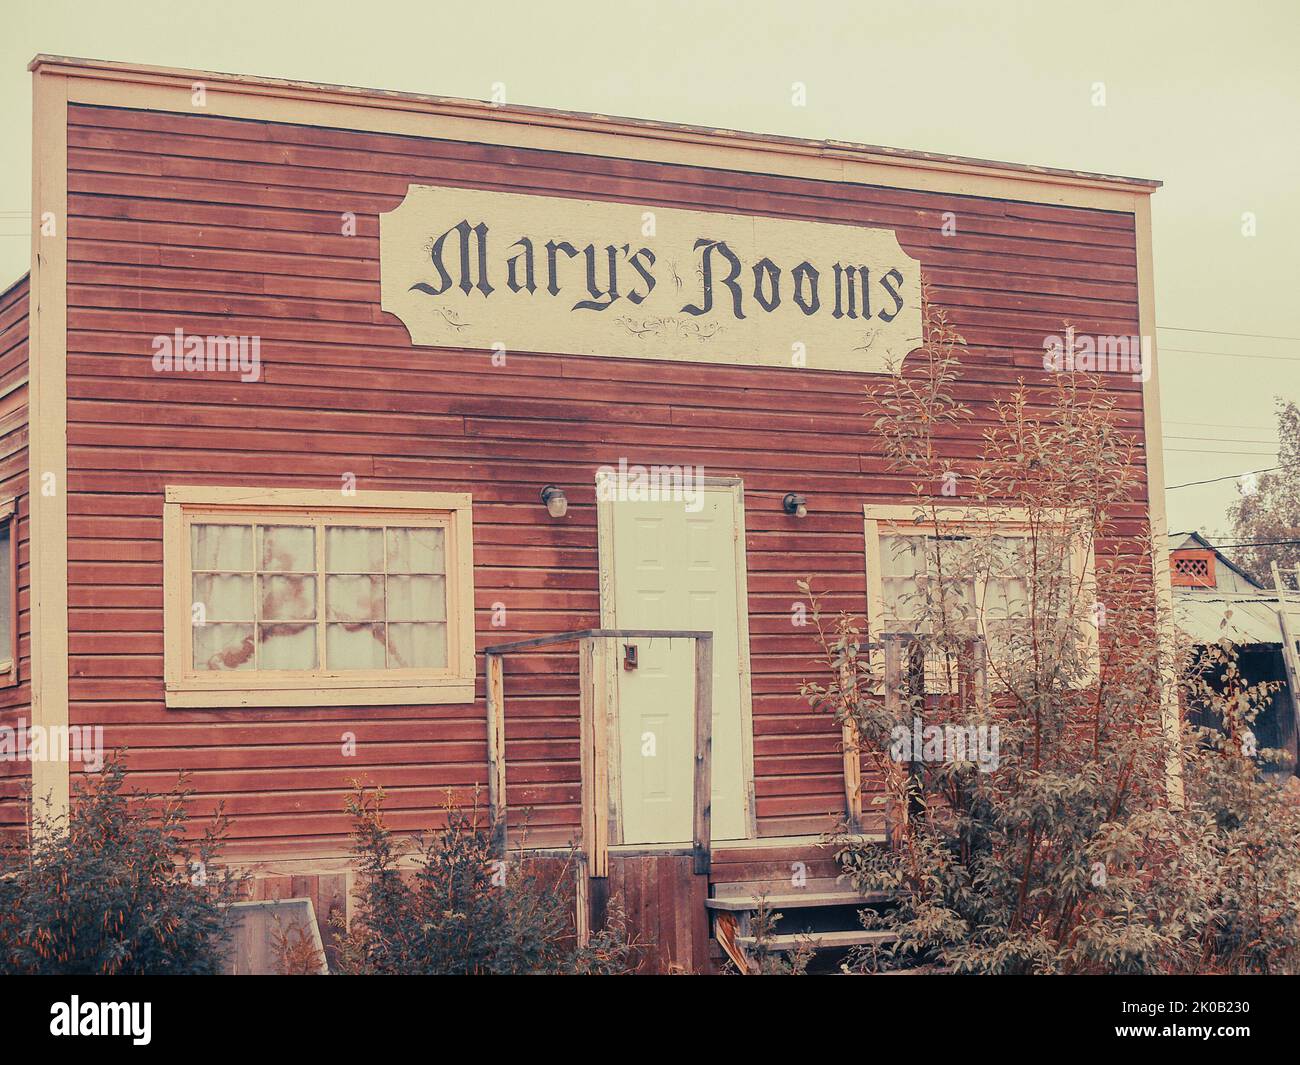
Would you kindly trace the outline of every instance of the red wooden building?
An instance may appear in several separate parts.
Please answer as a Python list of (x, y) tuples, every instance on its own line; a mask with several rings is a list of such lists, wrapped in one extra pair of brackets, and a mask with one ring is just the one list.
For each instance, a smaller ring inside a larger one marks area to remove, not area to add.
[[(316, 895), (318, 912), (345, 895), (348, 781), (383, 785), (394, 828), (431, 825), (447, 792), (464, 802), (480, 787), (537, 846), (601, 848), (599, 892), (620, 892), (660, 948), (655, 964), (708, 965), (706, 896), (805, 865), (814, 879), (834, 873), (815, 839), (847, 805), (840, 730), (801, 701), (798, 684), (818, 671), (811, 630), (791, 625), (798, 579), (811, 576), (831, 608), (863, 613), (883, 596), (878, 532), (910, 494), (860, 414), (863, 374), (887, 372), (920, 341), (920, 274), (968, 342), (959, 394), (980, 418), (1022, 378), (1046, 389), (1043, 340), (1068, 320), (1080, 334), (1154, 336), (1149, 197), (1157, 182), (933, 155), (406, 94), (41, 56), (34, 60), (34, 226), (32, 272), (0, 296), (0, 427), (12, 584), (6, 616), (11, 657), (0, 726), (101, 726), (106, 747), (126, 746), (133, 783), (164, 789), (189, 770), (201, 815), (223, 801), (235, 820), (230, 855), (258, 871), (265, 892)], [(1123, 426), (1145, 442), (1145, 489), (1123, 521), (1164, 525), (1157, 380), (1109, 374)], [(17, 826), (21, 783), (65, 805), (80, 762), (0, 760), (0, 825)], [(695, 656), (711, 664), (707, 834), (700, 841)], [(701, 632), (712, 639), (620, 636), (484, 651), (577, 630)], [(977, 454), (970, 434), (949, 440), (955, 462)]]

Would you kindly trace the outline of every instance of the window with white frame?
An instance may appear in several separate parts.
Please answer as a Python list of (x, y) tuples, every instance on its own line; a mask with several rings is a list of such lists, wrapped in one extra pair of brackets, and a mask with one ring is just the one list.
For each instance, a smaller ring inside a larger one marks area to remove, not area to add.
[(166, 501), (167, 687), (168, 705), (333, 705), (472, 700), (474, 675), (470, 501), (467, 496), (445, 493), (361, 492), (350, 495), (326, 491), (170, 487)]
[[(908, 506), (869, 506), (865, 507), (869, 630), (874, 640), (884, 633), (932, 633), (937, 619), (943, 618), (950, 632), (984, 638), (990, 658), (998, 661), (1009, 652), (1017, 637), (1027, 635), (1031, 621), (1079, 613), (1079, 605), (1093, 595), (1091, 554), (1065, 526), (1039, 526), (1036, 534), (1023, 514), (1001, 508), (943, 508), (937, 522)], [(1095, 642), (1095, 634), (1081, 624), (1079, 635), (1089, 643)], [(939, 671), (933, 662), (927, 670), (932, 682)]]

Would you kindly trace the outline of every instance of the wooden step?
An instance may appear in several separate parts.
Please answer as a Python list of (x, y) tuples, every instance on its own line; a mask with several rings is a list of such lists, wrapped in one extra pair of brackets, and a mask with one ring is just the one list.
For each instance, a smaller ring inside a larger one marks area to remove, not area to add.
[[(865, 906), (889, 901), (892, 896), (883, 892), (860, 893), (852, 890), (832, 891), (801, 891), (766, 895), (767, 909), (772, 912), (782, 912), (793, 909), (844, 906)], [(757, 911), (759, 904), (757, 896), (730, 896), (705, 899), (705, 906), (711, 910), (733, 912)]]
[(743, 841), (730, 841), (714, 842), (712, 850), (713, 861), (719, 864), (740, 863), (764, 860), (797, 860), (809, 857), (833, 857), (839, 842), (853, 842), (884, 845), (886, 838), (883, 832), (865, 832), (841, 838), (834, 847), (828, 844), (824, 836), (814, 835), (787, 837), (772, 837)]
[(773, 878), (725, 882), (711, 882), (710, 897), (751, 899), (757, 895), (780, 896), (798, 893), (837, 892), (853, 889), (842, 875), (806, 876), (796, 885), (790, 874)]
[[(862, 945), (887, 945), (895, 941), (897, 937), (894, 933), (870, 930), (853, 930), (818, 932), (803, 934), (780, 934), (767, 937), (766, 946), (769, 951), (790, 951), (805, 945), (814, 951)], [(747, 950), (753, 950), (757, 945), (757, 938), (753, 936), (736, 936), (736, 943)]]

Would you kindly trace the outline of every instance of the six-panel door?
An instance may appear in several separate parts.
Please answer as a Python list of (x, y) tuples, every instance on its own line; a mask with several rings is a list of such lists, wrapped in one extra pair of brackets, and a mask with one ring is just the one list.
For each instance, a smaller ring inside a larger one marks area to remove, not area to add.
[[(744, 768), (741, 657), (738, 588), (744, 553), (737, 546), (737, 501), (731, 487), (706, 487), (690, 500), (612, 502), (613, 602), (617, 627), (713, 631), (712, 839), (745, 839), (748, 784)], [(691, 840), (694, 739), (693, 728), (693, 648), (691, 640), (620, 640), (615, 666), (620, 738), (621, 807), (624, 843), (677, 843)], [(636, 644), (636, 667), (625, 668), (625, 644)]]

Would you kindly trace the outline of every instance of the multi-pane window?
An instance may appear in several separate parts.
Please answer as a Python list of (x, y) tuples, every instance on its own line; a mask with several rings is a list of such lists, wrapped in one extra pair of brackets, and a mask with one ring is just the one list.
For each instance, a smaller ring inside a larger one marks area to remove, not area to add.
[[(964, 539), (909, 535), (887, 534), (880, 537), (880, 570), (887, 631), (928, 631), (940, 613), (955, 622), (968, 618), (975, 602), (973, 581), (969, 575), (960, 572), (965, 562)], [(944, 591), (944, 603), (939, 602), (940, 586)]]
[[(1005, 653), (1014, 634), (1026, 631), (1033, 613), (1041, 617), (1058, 615), (1070, 607), (1071, 556), (1061, 543), (1050, 537), (1040, 542), (1043, 557), (1036, 561), (1030, 557), (1031, 542), (1027, 534), (934, 535), (896, 532), (879, 536), (881, 587), (886, 631), (931, 631), (937, 618), (943, 617), (952, 630), (983, 634), (992, 654)], [(1037, 572), (1037, 603), (1030, 583)], [(939, 588), (944, 589), (944, 603), (939, 602)]]
[[(918, 522), (915, 508), (899, 506), (865, 507), (866, 522), (869, 629), (873, 637), (892, 632), (933, 633), (941, 620), (950, 634), (983, 637), (992, 660), (1003, 660), (1025, 646), (1034, 619), (1040, 627), (1054, 618), (1090, 619), (1091, 560), (1063, 523), (1060, 529), (1041, 525), (1033, 536), (1024, 520), (990, 520), (973, 507), (945, 512), (937, 529), (933, 522)], [(926, 666), (932, 682), (942, 671), (937, 659)], [(1090, 643), (1094, 638), (1081, 623), (1079, 636)]]
[(193, 627), (193, 663), (195, 670), (243, 670), (276, 671), (437, 669), (447, 667), (447, 590), (444, 530), (438, 527), (313, 525), (195, 522), (189, 526), (193, 605), (206, 617)]
[[(264, 509), (181, 504), (173, 518), (177, 572), (185, 587), (180, 605), (169, 590), (169, 696), (173, 691), (339, 689), (363, 701), (398, 702), (401, 694), (388, 689), (380, 700), (358, 688), (457, 683), (462, 689), (473, 680), (473, 632), (468, 498), (421, 493), (360, 493), (378, 503), (399, 499), (407, 505), (389, 510), (364, 506), (269, 506)], [(168, 489), (198, 500), (234, 489)], [(229, 705), (187, 696), (171, 700), (174, 705)], [(312, 701), (306, 695), (269, 699), (304, 706)], [(459, 504), (446, 509), (411, 505), (425, 498), (432, 504), (450, 501)], [(287, 499), (313, 498), (324, 493), (289, 493)], [(175, 639), (182, 619), (177, 605), (185, 608), (183, 639)], [(286, 496), (268, 491), (271, 503)], [(350, 696), (322, 700), (337, 705)]]

